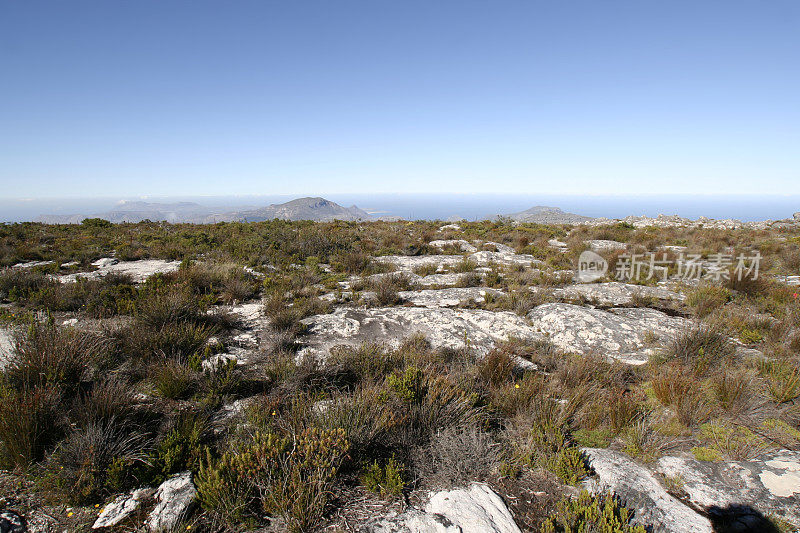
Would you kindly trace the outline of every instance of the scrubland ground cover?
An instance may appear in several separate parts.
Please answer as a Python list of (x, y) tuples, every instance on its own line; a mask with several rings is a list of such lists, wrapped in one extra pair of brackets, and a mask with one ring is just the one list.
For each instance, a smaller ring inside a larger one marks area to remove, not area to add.
[[(581, 482), (594, 475), (580, 448), (613, 448), (647, 465), (668, 454), (687, 454), (703, 461), (750, 460), (769, 449), (800, 450), (800, 302), (797, 290), (775, 279), (800, 270), (800, 235), (796, 231), (515, 225), (502, 221), (464, 223), (461, 230), (438, 231), (440, 224), (429, 222), (316, 223), (302, 222), (231, 223), (200, 226), (153, 223), (69, 226), (22, 224), (0, 226), (0, 313), (9, 341), (0, 379), (0, 462), (5, 484), (21, 483), (28, 498), (17, 498), (22, 512), (47, 512), (53, 529), (87, 530), (100, 508), (115, 495), (158, 484), (177, 472), (192, 471), (198, 503), (183, 519), (181, 527), (207, 531), (246, 531), (266, 527), (296, 531), (344, 528), (371, 517), (365, 509), (401, 509), (424, 498), (427, 491), (486, 482), (504, 496), (519, 527), (530, 531), (639, 531), (630, 512), (612, 496), (580, 492)], [(309, 318), (342, 306), (407, 306), (398, 293), (418, 288), (416, 279), (444, 272), (462, 274), (458, 287), (494, 287), (503, 293), (460, 306), (522, 315), (553, 299), (547, 289), (569, 284), (577, 257), (590, 239), (614, 239), (639, 252), (680, 245), (704, 254), (758, 250), (764, 256), (758, 281), (702, 282), (677, 288), (687, 298), (659, 305), (647, 298), (633, 299), (632, 306), (655, 307), (687, 320), (687, 327), (668, 339), (653, 339), (656, 348), (647, 365), (631, 366), (596, 353), (571, 353), (546, 339), (507, 339), (483, 353), (466, 343), (460, 347), (437, 346), (411, 333), (394, 345), (368, 343), (335, 347), (323, 358), (302, 356)], [(449, 267), (427, 266), (401, 273), (374, 258), (391, 255), (416, 257), (443, 253), (427, 243), (450, 237), (479, 243), (499, 243), (536, 258), (541, 264), (478, 264), (455, 246), (445, 252), (465, 258)], [(58, 274), (92, 270), (90, 262), (109, 255), (123, 261), (147, 258), (183, 261), (178, 271), (153, 275), (142, 284), (117, 274), (62, 284)], [(247, 302), (258, 303), (257, 329), (234, 310)], [(547, 245), (554, 237), (570, 245), (566, 253)], [(27, 261), (54, 261), (34, 268), (12, 268)], [(261, 338), (248, 345), (240, 338), (251, 329)]]

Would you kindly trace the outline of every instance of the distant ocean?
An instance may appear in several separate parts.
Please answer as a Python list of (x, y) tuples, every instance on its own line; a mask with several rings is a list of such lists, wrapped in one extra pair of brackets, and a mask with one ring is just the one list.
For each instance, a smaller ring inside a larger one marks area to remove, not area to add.
[[(152, 202), (170, 202), (183, 201), (194, 202), (221, 212), (285, 202), (301, 196), (320, 196), (345, 206), (355, 205), (374, 215), (398, 217), (406, 219), (453, 219), (480, 220), (499, 214), (511, 214), (538, 205), (558, 207), (568, 212), (594, 217), (622, 218), (629, 215), (643, 215), (674, 214), (693, 219), (702, 216), (713, 218), (733, 218), (745, 221), (790, 218), (794, 212), (800, 211), (800, 195), (784, 196), (771, 195), (755, 196), (731, 195), (701, 196), (682, 195), (624, 196), (599, 196), (508, 194), (323, 194), (311, 193), (306, 195), (274, 195), (183, 197), (129, 197), (124, 199)], [(44, 214), (91, 214), (112, 210), (122, 198), (7, 199), (0, 198), (0, 221), (8, 222), (31, 221)]]

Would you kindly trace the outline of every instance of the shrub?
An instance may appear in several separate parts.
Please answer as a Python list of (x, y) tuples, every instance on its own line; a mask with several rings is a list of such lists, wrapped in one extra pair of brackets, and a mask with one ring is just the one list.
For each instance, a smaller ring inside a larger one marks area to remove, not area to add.
[(107, 343), (101, 338), (95, 335), (70, 328), (62, 328), (49, 323), (34, 323), (29, 328), (27, 334), (17, 335), (13, 344), (11, 357), (4, 371), (5, 378), (11, 386), (20, 389), (31, 389), (37, 387), (55, 386), (67, 393), (74, 393), (79, 383), (87, 377), (89, 364), (100, 359), (106, 353)]
[[(294, 438), (281, 437), (273, 433), (257, 433), (251, 442), (242, 444), (239, 449), (226, 453), (218, 460), (207, 459), (201, 466), (197, 478), (199, 499), (205, 508), (214, 509), (219, 506), (234, 514), (248, 504), (251, 499), (258, 501), (263, 511), (272, 516), (282, 516), (290, 531), (306, 531), (314, 527), (322, 516), (333, 483), (348, 446), (343, 430), (322, 430), (310, 428), (304, 430)], [(243, 496), (240, 491), (245, 487), (249, 488)]]
[(151, 377), (153, 386), (156, 392), (162, 397), (169, 399), (176, 400), (186, 398), (195, 390), (197, 381), (197, 373), (188, 367), (176, 361), (170, 360), (165, 360), (164, 362), (154, 365), (151, 371)]
[(402, 474), (403, 470), (402, 465), (393, 458), (391, 458), (382, 465), (376, 460), (365, 468), (360, 478), (361, 484), (371, 491), (379, 494), (382, 496), (390, 495), (395, 496), (400, 495), (405, 485)]
[(121, 332), (122, 348), (125, 354), (147, 360), (155, 357), (171, 359), (177, 361), (187, 361), (203, 352), (208, 340), (213, 334), (215, 330), (207, 325), (190, 322), (179, 322), (177, 323), (169, 323), (157, 329), (135, 323), (130, 327)]
[(658, 369), (656, 374), (651, 380), (653, 391), (657, 399), (665, 406), (672, 405), (681, 397), (685, 395), (693, 388), (699, 385), (697, 382), (683, 366), (672, 363), (664, 366)]
[(352, 252), (354, 253), (349, 253), (337, 255), (333, 262), (334, 267), (338, 270), (353, 275), (363, 274), (369, 268), (372, 261), (370, 255), (362, 252)]
[(697, 326), (681, 333), (671, 340), (666, 347), (665, 355), (667, 359), (675, 360), (690, 368), (697, 374), (703, 374), (710, 368), (716, 367), (720, 362), (734, 354), (735, 349), (725, 333), (716, 327)]
[(136, 307), (136, 318), (140, 323), (156, 330), (177, 323), (202, 322), (206, 318), (202, 316), (199, 302), (195, 296), (186, 291), (176, 290), (178, 291), (155, 291), (138, 301)]
[(197, 471), (206, 452), (205, 444), (209, 433), (209, 420), (206, 413), (193, 411), (182, 411), (176, 418), (171, 425), (170, 429), (158, 440), (155, 446), (148, 454), (145, 460), (145, 464), (135, 476), (143, 483), (159, 484), (168, 478), (173, 473), (188, 470)]
[(356, 347), (341, 346), (333, 348), (326, 362), (327, 367), (337, 368), (338, 373), (353, 375), (356, 382), (368, 380), (375, 381), (403, 366), (403, 358), (401, 354), (376, 343), (364, 343)]
[(493, 386), (511, 382), (513, 378), (516, 365), (514, 361), (508, 354), (501, 350), (494, 349), (477, 363), (476, 368), (477, 376), (480, 381), (488, 385)]
[(112, 224), (110, 221), (100, 218), (86, 218), (81, 221), (81, 225), (88, 228), (108, 228), (112, 226)]
[(713, 411), (713, 407), (700, 390), (695, 389), (691, 389), (683, 395), (678, 397), (674, 405), (678, 420), (687, 427), (694, 427), (708, 420), (711, 416)]
[(124, 425), (119, 424), (113, 418), (102, 422), (91, 422), (83, 428), (75, 430), (60, 443), (45, 465), (45, 484), (70, 504), (81, 505), (104, 497), (113, 492), (116, 487), (109, 486), (110, 482), (114, 485), (120, 485), (120, 479), (109, 478), (109, 472), (114, 470), (113, 465), (122, 464), (129, 468), (143, 460), (145, 439), (142, 434)]
[(390, 393), (404, 403), (412, 404), (421, 402), (425, 394), (425, 377), (423, 372), (419, 369), (415, 367), (409, 367), (402, 371), (397, 370), (386, 378), (386, 385)]
[(402, 290), (407, 290), (412, 287), (408, 276), (403, 273), (385, 274), (368, 280), (366, 287), (372, 289), (375, 293), (377, 302), (381, 305), (387, 306), (396, 304), (401, 301), (398, 292)]
[(701, 285), (696, 288), (688, 292), (686, 301), (687, 305), (693, 309), (696, 316), (702, 318), (709, 315), (715, 310), (722, 307), (723, 305), (731, 300), (731, 292), (724, 288), (712, 285)]
[(751, 386), (752, 379), (748, 373), (740, 371), (734, 371), (725, 369), (713, 376), (711, 380), (711, 388), (718, 403), (727, 412), (733, 414), (737, 414), (743, 411), (749, 403), (752, 395)]
[(57, 283), (42, 273), (31, 269), (12, 268), (0, 270), (0, 300), (6, 299), (11, 301), (15, 301), (27, 299), (30, 295), (44, 288), (55, 286)]
[(571, 444), (568, 436), (567, 419), (563, 411), (548, 396), (540, 395), (533, 398), (527, 410), (517, 414), (506, 432), (506, 437), (512, 444), (516, 460), (521, 463), (550, 470), (566, 483), (576, 484), (588, 475), (588, 471), (578, 449)]
[(764, 440), (744, 426), (735, 426), (714, 421), (701, 426), (697, 437), (703, 445), (702, 448), (727, 456), (734, 460), (752, 460), (768, 448)]
[(270, 328), (275, 331), (286, 331), (293, 335), (297, 335), (303, 332), (305, 328), (299, 321), (308, 316), (327, 312), (329, 307), (327, 303), (317, 298), (296, 298), (291, 302), (284, 295), (273, 293), (264, 300), (263, 311), (270, 321)]
[(419, 478), (430, 484), (445, 487), (465, 485), (472, 481), (487, 480), (499, 464), (499, 446), (490, 435), (478, 428), (462, 426), (447, 428), (437, 433), (428, 445), (415, 450), (413, 464)]
[(220, 399), (226, 396), (239, 393), (242, 390), (244, 383), (236, 361), (233, 359), (225, 359), (203, 371), (203, 384), (204, 392), (211, 398), (216, 399)]
[(133, 391), (129, 385), (123, 381), (112, 377), (93, 384), (91, 391), (80, 398), (74, 411), (78, 420), (83, 424), (97, 423), (114, 419), (119, 423), (123, 422), (132, 417), (135, 410), (136, 401), (133, 396)]
[(465, 257), (460, 262), (453, 266), (453, 270), (456, 272), (463, 273), (473, 272), (477, 266), (475, 262)]
[(625, 431), (623, 440), (624, 442), (624, 451), (632, 457), (639, 459), (646, 462), (651, 462), (657, 459), (667, 450), (679, 444), (674, 440), (669, 438), (658, 431), (654, 425), (651, 418), (647, 416), (641, 416), (634, 424)]
[(351, 395), (342, 395), (332, 398), (325, 408), (318, 412), (315, 423), (323, 429), (330, 430), (341, 428), (344, 432), (350, 446), (350, 455), (355, 458), (362, 458), (371, 456), (378, 445), (377, 441), (382, 432), (381, 421), (381, 408), (372, 389), (360, 388)]
[(567, 497), (558, 503), (556, 511), (543, 522), (541, 530), (543, 533), (568, 532), (588, 532), (593, 531), (615, 533), (645, 533), (646, 529), (642, 526), (630, 524), (632, 515), (628, 509), (619, 505), (614, 496), (610, 495), (602, 495), (592, 496), (587, 490), (582, 490), (575, 499)]
[(224, 453), (219, 459), (214, 459), (210, 449), (206, 449), (206, 459), (200, 463), (199, 470), (194, 480), (197, 490), (197, 497), (203, 509), (217, 519), (228, 525), (232, 525), (244, 522), (249, 518), (257, 516), (256, 502), (257, 498), (253, 480), (246, 477), (248, 470), (252, 471), (254, 467), (247, 462), (252, 457), (236, 453)]
[(799, 397), (800, 397), (800, 368), (788, 361), (779, 361), (764, 361), (760, 363), (759, 370), (762, 376), (766, 378), (768, 391), (775, 402), (780, 403), (787, 403)]
[(608, 412), (608, 417), (611, 428), (614, 432), (618, 432), (632, 424), (638, 417), (640, 413), (639, 403), (634, 393), (621, 389), (616, 389), (609, 393), (607, 406)]
[(48, 446), (57, 441), (62, 433), (63, 425), (63, 412), (60, 405), (60, 391), (52, 386), (35, 387), (18, 391), (0, 385), (0, 459), (0, 468), (25, 468), (35, 461), (41, 459)]

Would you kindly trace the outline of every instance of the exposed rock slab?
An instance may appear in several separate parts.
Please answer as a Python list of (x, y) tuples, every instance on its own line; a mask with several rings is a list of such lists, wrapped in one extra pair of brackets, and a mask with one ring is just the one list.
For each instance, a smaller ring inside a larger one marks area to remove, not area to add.
[(597, 240), (591, 240), (585, 241), (591, 250), (597, 252), (607, 252), (617, 250), (625, 250), (628, 244), (617, 241), (596, 239)]
[(11, 330), (0, 327), (0, 369), (3, 368), (10, 357), (13, 346), (13, 336)]
[(412, 256), (381, 256), (373, 258), (375, 262), (394, 265), (397, 270), (409, 272), (419, 268), (434, 266), (441, 270), (447, 267), (456, 265), (464, 261), (464, 257), (459, 255), (434, 255)]
[(496, 248), (504, 251), (478, 251), (465, 256), (455, 255), (400, 256), (384, 256), (376, 257), (375, 261), (394, 265), (400, 271), (412, 271), (421, 267), (435, 266), (441, 270), (447, 267), (452, 267), (461, 263), (466, 259), (481, 265), (487, 265), (493, 263), (508, 265), (514, 265), (533, 266), (541, 264), (540, 260), (531, 255), (525, 254), (516, 254), (512, 248), (498, 243), (492, 243)]
[(146, 281), (147, 278), (155, 274), (162, 273), (167, 273), (177, 271), (180, 266), (180, 261), (167, 261), (155, 259), (132, 261), (118, 261), (112, 258), (105, 258), (92, 263), (97, 266), (97, 270), (89, 272), (82, 272), (58, 276), (56, 277), (61, 283), (75, 282), (78, 278), (96, 279), (112, 273), (128, 275), (136, 282), (140, 283)]
[(122, 522), (134, 513), (144, 501), (153, 495), (155, 489), (147, 488), (142, 488), (136, 490), (129, 494), (120, 495), (104, 507), (97, 519), (92, 526), (92, 529), (99, 529), (114, 526)]
[(187, 471), (173, 476), (168, 479), (158, 487), (155, 496), (157, 503), (147, 520), (147, 529), (152, 532), (168, 532), (173, 530), (184, 517), (193, 503), (197, 492), (192, 480), (191, 472)]
[(477, 252), (477, 248), (465, 240), (461, 239), (452, 239), (450, 240), (436, 240), (429, 242), (430, 246), (441, 249), (449, 246), (453, 246), (459, 248), (462, 252), (466, 252), (471, 253)]
[(660, 287), (645, 286), (615, 282), (606, 282), (593, 284), (579, 284), (553, 290), (552, 295), (557, 298), (570, 299), (582, 299), (595, 301), (600, 305), (619, 306), (631, 304), (635, 298), (648, 298), (658, 300), (672, 300), (681, 301), (685, 299), (685, 295)]
[(434, 493), (425, 507), (426, 513), (439, 515), (444, 517), (463, 532), (476, 531), (504, 533), (519, 533), (520, 529), (516, 524), (501, 497), (485, 484), (481, 483), (474, 483), (467, 489), (457, 489)]
[(473, 483), (469, 488), (448, 490), (429, 494), (430, 498), (423, 511), (412, 508), (399, 515), (378, 520), (361, 527), (361, 532), (378, 533), (469, 533), (473, 532), (498, 533), (519, 533), (520, 529), (514, 521), (510, 512), (500, 496), (483, 483)]
[(458, 288), (428, 289), (413, 291), (400, 291), (398, 294), (400, 298), (414, 306), (431, 308), (450, 307), (455, 307), (465, 303), (481, 303), (485, 302), (487, 294), (495, 296), (502, 296), (503, 292), (499, 290), (485, 287), (471, 287), (467, 288)]
[(414, 281), (415, 284), (423, 287), (438, 286), (451, 286), (460, 284), (466, 275), (465, 273), (443, 273), (441, 274), (433, 274), (420, 277)]
[(584, 484), (592, 493), (612, 492), (621, 500), (623, 504), (634, 512), (633, 522), (647, 526), (652, 525), (654, 530), (672, 533), (711, 533), (713, 529), (710, 521), (667, 492), (661, 485), (656, 477), (646, 468), (635, 463), (630, 457), (623, 453), (605, 449), (590, 448), (582, 450), (588, 460), (589, 465), (597, 475), (598, 479), (590, 479)]
[(631, 364), (644, 364), (655, 348), (649, 344), (653, 335), (663, 340), (674, 335), (688, 324), (688, 320), (671, 317), (657, 310), (642, 308), (621, 308), (608, 311), (563, 303), (547, 303), (534, 308), (528, 315), (536, 329), (542, 333), (563, 350), (579, 354), (594, 353), (616, 359)]
[[(408, 280), (412, 286), (420, 286), (424, 287), (437, 286), (452, 286), (460, 284), (466, 275), (466, 273), (440, 273), (421, 276), (410, 271), (400, 271)], [(366, 279), (370, 281), (375, 282), (387, 277), (397, 276), (399, 272), (389, 272), (370, 275)], [(353, 279), (339, 283), (343, 289), (350, 289)]]
[(750, 508), (765, 516), (773, 514), (800, 526), (800, 452), (784, 450), (763, 454), (758, 460), (722, 462), (716, 463), (700, 461), (687, 457), (662, 457), (657, 464), (657, 471), (667, 476), (678, 478), (682, 481), (682, 488), (687, 494), (692, 504), (705, 509), (734, 508)]
[(33, 261), (18, 263), (13, 265), (12, 268), (17, 269), (27, 269), (54, 264), (54, 261), (50, 260), (43, 261)]
[(417, 333), (424, 335), (434, 347), (461, 348), (468, 345), (481, 353), (486, 353), (499, 341), (514, 337), (528, 339), (542, 339), (525, 319), (511, 312), (494, 312), (482, 310), (441, 308), (433, 309), (410, 307), (390, 307), (386, 308), (340, 308), (329, 314), (312, 316), (302, 321), (310, 328), (302, 340), (305, 345), (300, 355), (318, 355), (324, 357), (331, 348), (338, 345), (358, 346), (366, 342), (377, 342), (396, 347), (406, 338)]

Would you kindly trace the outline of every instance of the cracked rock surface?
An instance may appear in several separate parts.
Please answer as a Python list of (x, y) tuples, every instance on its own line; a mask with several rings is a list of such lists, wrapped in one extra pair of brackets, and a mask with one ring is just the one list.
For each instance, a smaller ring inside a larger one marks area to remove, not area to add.
[(653, 336), (662, 340), (674, 335), (690, 323), (685, 319), (672, 317), (660, 311), (644, 308), (621, 308), (608, 311), (564, 303), (547, 303), (539, 306), (529, 312), (528, 316), (535, 328), (563, 350), (581, 354), (593, 353), (617, 359), (630, 364), (644, 364), (655, 349), (649, 343)]
[(581, 299), (596, 301), (598, 305), (617, 306), (629, 305), (637, 298), (645, 298), (657, 300), (672, 300), (681, 301), (685, 300), (685, 296), (681, 294), (662, 287), (643, 286), (618, 282), (606, 282), (591, 284), (579, 284), (553, 290), (552, 295), (557, 298), (570, 299)]
[(403, 340), (417, 333), (424, 335), (434, 347), (462, 348), (467, 344), (484, 355), (499, 341), (514, 337), (525, 339), (541, 339), (541, 335), (536, 333), (525, 319), (511, 312), (495, 312), (483, 310), (466, 309), (402, 307), (386, 307), (382, 308), (340, 308), (329, 314), (312, 316), (302, 321), (308, 326), (308, 333), (301, 339), (305, 346), (301, 351), (301, 355), (311, 354), (324, 357), (332, 347), (339, 345), (357, 346), (365, 342), (385, 343), (390, 346), (398, 346)]

